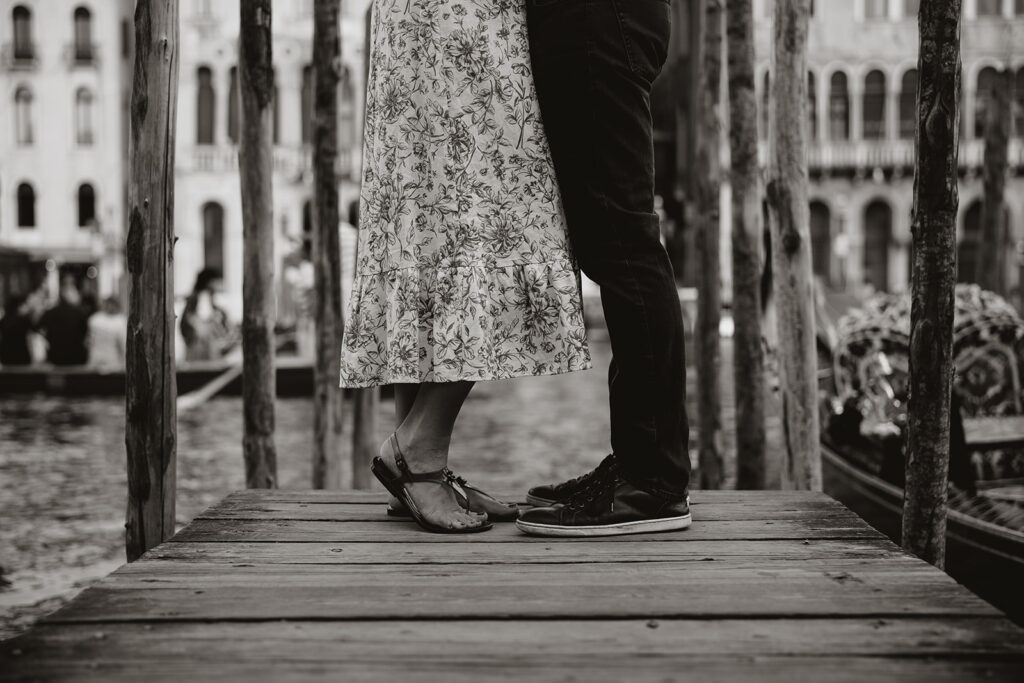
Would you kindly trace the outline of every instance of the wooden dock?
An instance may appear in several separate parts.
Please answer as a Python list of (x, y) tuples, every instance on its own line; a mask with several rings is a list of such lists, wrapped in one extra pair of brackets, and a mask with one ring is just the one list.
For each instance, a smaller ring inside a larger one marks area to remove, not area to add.
[(593, 540), (548, 540), (524, 536), (509, 524), (480, 535), (442, 536), (421, 532), (409, 522), (387, 519), (378, 493), (239, 491), (201, 515), (175, 537), (87, 590), (27, 634), (0, 644), (0, 681), (174, 681), (673, 681), (1018, 681), (1024, 680), (1024, 632), (940, 571), (904, 553), (846, 509), (823, 494), (788, 492), (694, 492), (694, 527), (684, 532)]

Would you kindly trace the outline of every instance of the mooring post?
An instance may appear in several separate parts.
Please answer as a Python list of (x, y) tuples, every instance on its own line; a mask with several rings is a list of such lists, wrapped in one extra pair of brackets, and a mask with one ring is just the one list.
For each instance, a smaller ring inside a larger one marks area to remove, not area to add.
[(243, 449), (247, 488), (275, 488), (277, 484), (276, 450), (274, 441), (276, 384), (274, 330), (273, 195), (273, 116), (274, 76), (272, 63), (271, 0), (241, 0), (240, 7), (239, 49), (239, 74), (241, 109), (239, 164), (243, 226), (243, 318), (242, 322), (244, 431)]
[(179, 24), (177, 0), (137, 0), (135, 10), (134, 72), (130, 108), (129, 169), (129, 229), (125, 248), (128, 276), (128, 329), (126, 345), (126, 419), (125, 436), (128, 482), (125, 546), (129, 563), (174, 534), (175, 515), (176, 453), (176, 399), (173, 266), (174, 229), (173, 215)]
[(917, 121), (912, 233), (914, 262), (912, 270), (910, 347), (909, 352), (910, 380), (906, 474), (901, 543), (906, 550), (939, 567), (944, 566), (952, 378), (952, 346), (956, 273), (956, 221), (958, 206), (958, 112), (961, 74), (960, 41), (961, 0), (922, 0), (918, 18), (919, 35)]

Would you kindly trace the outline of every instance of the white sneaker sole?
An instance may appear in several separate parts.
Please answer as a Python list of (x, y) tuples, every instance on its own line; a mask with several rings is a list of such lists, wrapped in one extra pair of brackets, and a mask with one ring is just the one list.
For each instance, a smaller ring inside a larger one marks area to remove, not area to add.
[(650, 520), (642, 520), (605, 525), (581, 526), (572, 526), (554, 525), (534, 523), (517, 520), (515, 525), (522, 531), (530, 535), (557, 537), (593, 537), (662, 532), (686, 529), (692, 525), (692, 516), (688, 514), (683, 516)]

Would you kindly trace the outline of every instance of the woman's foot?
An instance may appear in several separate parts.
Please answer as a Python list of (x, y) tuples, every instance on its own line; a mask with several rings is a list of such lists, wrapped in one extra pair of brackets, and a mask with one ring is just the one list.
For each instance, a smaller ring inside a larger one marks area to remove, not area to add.
[[(487, 523), (487, 515), (466, 510), (460, 504), (452, 487), (432, 482), (410, 482), (405, 484), (405, 489), (426, 521), (443, 528), (462, 529), (477, 527)], [(425, 473), (442, 469), (446, 454), (418, 450), (415, 441), (408, 443), (403, 441), (402, 454), (410, 470), (414, 473)], [(381, 446), (379, 455), (390, 470), (398, 474), (399, 470), (390, 439)], [(438, 466), (434, 463), (440, 460), (442, 464)], [(393, 499), (391, 503), (398, 503), (398, 499)]]

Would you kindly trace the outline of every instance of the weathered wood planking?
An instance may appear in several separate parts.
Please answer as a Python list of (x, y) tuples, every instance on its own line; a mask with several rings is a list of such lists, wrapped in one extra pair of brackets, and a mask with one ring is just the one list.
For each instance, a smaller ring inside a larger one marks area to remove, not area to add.
[(0, 681), (59, 680), (395, 681), (404, 678), (429, 681), (617, 680), (660, 681), (691, 677), (710, 680), (947, 681), (1018, 681), (1024, 673), (1024, 633), (940, 571), (907, 555), (821, 493), (695, 493), (695, 525), (690, 531), (647, 536), (563, 541), (525, 537), (507, 523), (481, 535), (441, 536), (420, 532), (409, 522), (383, 517), (383, 495), (330, 492), (252, 491), (235, 494), (209, 509), (173, 539), (94, 585), (30, 633), (0, 645)]

